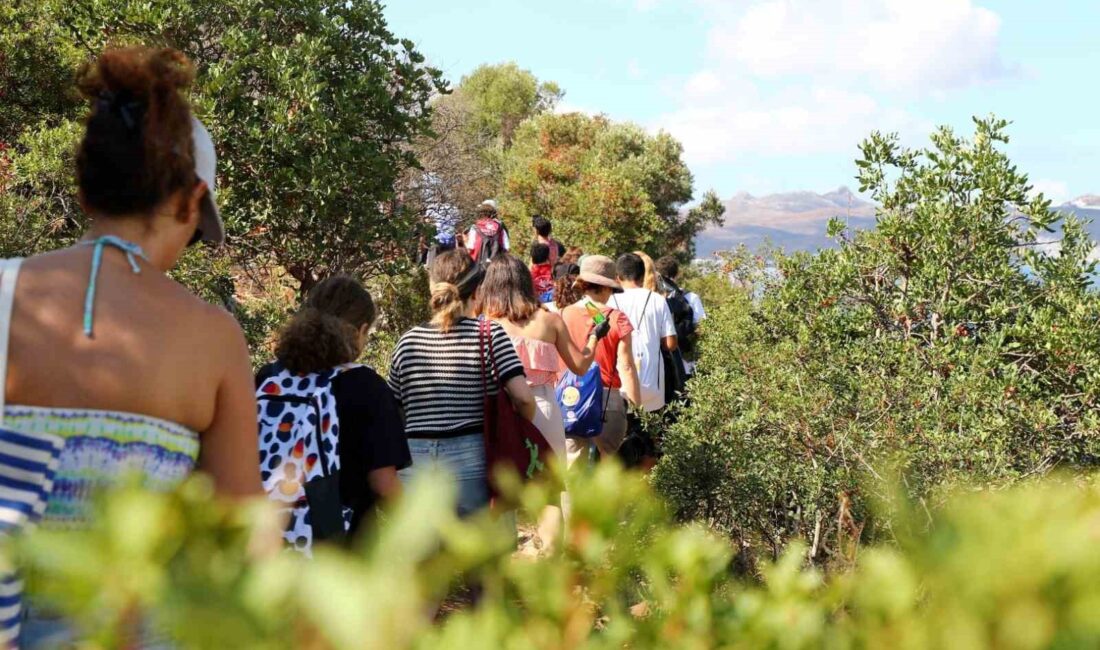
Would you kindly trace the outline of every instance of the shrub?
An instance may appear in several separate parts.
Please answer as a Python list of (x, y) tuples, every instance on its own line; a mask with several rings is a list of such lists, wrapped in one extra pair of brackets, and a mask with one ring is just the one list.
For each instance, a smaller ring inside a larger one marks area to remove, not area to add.
[[(1100, 301), (1090, 287), (1092, 246), (1078, 221), (1061, 219), (1042, 196), (1029, 199), (1030, 185), (996, 146), (1006, 141), (1003, 120), (978, 120), (973, 141), (962, 140), (945, 128), (935, 133), (929, 150), (906, 151), (892, 138), (875, 134), (862, 145), (861, 190), (870, 192), (880, 206), (875, 230), (849, 234), (834, 223), (839, 249), (775, 257), (771, 272), (760, 274), (760, 262), (742, 255), (728, 259), (731, 274), (757, 281), (747, 297), (710, 310), (699, 378), (691, 386), (691, 404), (666, 434), (665, 454), (654, 481), (682, 518), (703, 518), (730, 534), (754, 556), (763, 551), (775, 556), (792, 540), (803, 539), (815, 560), (851, 563), (857, 540), (889, 532), (866, 513), (867, 498), (888, 487), (875, 468), (895, 465), (914, 497), (935, 500), (944, 487), (957, 483), (997, 485), (1050, 471), (1055, 466), (1092, 466), (1100, 453), (1096, 407), (1100, 374)], [(1047, 241), (1052, 231), (1062, 238), (1056, 250)]]
[[(170, 496), (128, 489), (101, 501), (93, 529), (81, 532), (38, 531), (17, 541), (16, 550), (35, 595), (97, 633), (91, 647), (123, 647), (127, 623), (142, 613), (185, 648), (623, 648), (1078, 648), (1100, 644), (1095, 608), (1100, 598), (1100, 557), (1095, 552), (1096, 525), (1100, 518), (1100, 485), (1094, 480), (1049, 480), (1008, 490), (954, 495), (945, 508), (929, 511), (903, 498), (890, 501), (898, 544), (865, 548), (852, 572), (829, 577), (805, 563), (805, 545), (792, 544), (777, 563), (764, 563), (759, 584), (737, 582), (727, 569), (733, 552), (724, 541), (699, 526), (674, 526), (643, 480), (603, 463), (596, 472), (575, 477), (573, 517), (561, 553), (536, 560), (513, 558), (511, 530), (488, 516), (459, 522), (446, 483), (431, 479), (415, 486), (375, 529), (349, 551), (319, 547), (312, 562), (292, 553), (258, 552), (255, 535), (273, 523), (265, 503), (236, 509), (212, 499), (209, 483), (198, 478)], [(481, 584), (482, 598), (433, 622), (435, 606), (458, 577)], [(529, 485), (517, 498), (534, 512), (552, 496), (553, 490)]]

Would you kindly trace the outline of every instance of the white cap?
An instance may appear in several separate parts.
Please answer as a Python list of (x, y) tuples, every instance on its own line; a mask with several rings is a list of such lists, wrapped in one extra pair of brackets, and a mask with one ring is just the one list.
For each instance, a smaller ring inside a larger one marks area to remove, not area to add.
[(210, 242), (217, 245), (223, 244), (225, 238), (224, 225), (216, 205), (215, 183), (216, 173), (216, 155), (212, 139), (209, 133), (202, 123), (196, 118), (192, 117), (192, 142), (196, 176), (207, 185), (208, 191), (203, 200), (198, 228), (201, 232), (201, 240)]
[(498, 210), (496, 200), (488, 199), (483, 201), (480, 205), (483, 206), (489, 206), (494, 210)]

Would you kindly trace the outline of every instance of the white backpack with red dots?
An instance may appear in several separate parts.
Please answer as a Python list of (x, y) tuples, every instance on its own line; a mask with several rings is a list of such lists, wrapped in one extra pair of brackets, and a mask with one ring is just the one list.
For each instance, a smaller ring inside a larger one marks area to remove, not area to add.
[(299, 375), (276, 365), (276, 372), (262, 383), (257, 390), (259, 434), (259, 457), (263, 487), (271, 499), (282, 506), (289, 517), (284, 539), (291, 548), (310, 556), (314, 540), (342, 535), (350, 528), (351, 510), (340, 506), (338, 489), (340, 461), (338, 454), (339, 423), (332, 387), (333, 381), (340, 373), (357, 366), (349, 364), (325, 372)]

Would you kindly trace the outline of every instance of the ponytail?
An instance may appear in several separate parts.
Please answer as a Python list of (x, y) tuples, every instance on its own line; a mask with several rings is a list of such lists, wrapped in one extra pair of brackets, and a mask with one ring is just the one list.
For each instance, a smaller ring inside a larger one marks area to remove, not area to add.
[(475, 295), (484, 277), (484, 268), (475, 265), (467, 251), (463, 250), (451, 250), (435, 258), (430, 271), (431, 293), (429, 304), (433, 314), (431, 323), (437, 326), (444, 332), (449, 332), (462, 317), (466, 309), (466, 302)]
[(429, 305), (433, 313), (431, 322), (445, 332), (449, 332), (461, 317), (465, 310), (465, 303), (461, 297), (459, 289), (456, 285), (448, 283), (438, 283), (433, 286)]

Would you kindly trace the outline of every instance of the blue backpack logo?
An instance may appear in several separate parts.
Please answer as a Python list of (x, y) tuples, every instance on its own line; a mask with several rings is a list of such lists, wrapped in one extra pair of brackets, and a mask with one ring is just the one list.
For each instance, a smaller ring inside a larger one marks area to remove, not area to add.
[(604, 386), (599, 366), (595, 362), (582, 377), (567, 371), (558, 384), (556, 390), (556, 397), (563, 415), (565, 431), (568, 437), (581, 438), (591, 438), (601, 434), (603, 426), (605, 405), (601, 401)]

